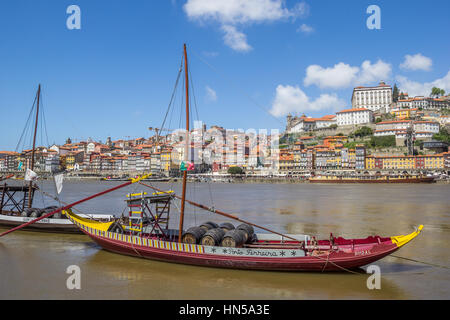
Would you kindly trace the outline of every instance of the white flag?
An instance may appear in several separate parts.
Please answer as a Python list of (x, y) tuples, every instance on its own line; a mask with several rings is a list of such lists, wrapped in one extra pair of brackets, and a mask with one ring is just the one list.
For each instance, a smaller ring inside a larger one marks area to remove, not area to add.
[(54, 177), (57, 193), (60, 194), (62, 190), (63, 186), (63, 180), (64, 176), (62, 172), (61, 174), (55, 175)]
[(28, 168), (27, 167), (24, 179), (26, 181), (32, 181), (37, 180), (38, 176), (35, 172)]

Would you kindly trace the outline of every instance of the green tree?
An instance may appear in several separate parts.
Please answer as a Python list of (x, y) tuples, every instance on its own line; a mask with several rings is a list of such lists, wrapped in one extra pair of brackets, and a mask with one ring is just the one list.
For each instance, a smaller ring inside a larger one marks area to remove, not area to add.
[(238, 174), (243, 174), (244, 172), (244, 170), (240, 167), (229, 167), (227, 171), (228, 173), (233, 175)]
[(370, 128), (366, 126), (364, 126), (358, 129), (354, 132), (354, 136), (359, 137), (363, 137), (373, 135), (373, 130)]
[(396, 84), (394, 84), (393, 92), (392, 99), (393, 97), (393, 102), (397, 102), (399, 98), (399, 92), (398, 88)]
[(432, 97), (439, 97), (445, 95), (445, 90), (437, 87), (433, 87), (431, 91), (430, 97), (431, 96)]
[(439, 133), (433, 135), (433, 139), (439, 141), (450, 143), (450, 135), (448, 131), (444, 128), (441, 128), (439, 132)]
[(375, 123), (377, 123), (382, 122), (382, 121), (381, 117), (377, 117), (375, 121)]
[(369, 145), (373, 148), (393, 147), (397, 146), (396, 145), (395, 136), (393, 135), (389, 135), (391, 136), (382, 136), (378, 137), (372, 136), (369, 142)]

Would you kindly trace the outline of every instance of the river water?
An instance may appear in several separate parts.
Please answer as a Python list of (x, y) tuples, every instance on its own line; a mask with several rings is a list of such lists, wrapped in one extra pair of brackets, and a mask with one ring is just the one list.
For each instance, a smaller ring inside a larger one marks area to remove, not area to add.
[[(327, 239), (331, 231), (336, 236), (354, 238), (372, 235), (390, 236), (411, 233), (415, 225), (424, 224), (424, 229), (418, 237), (395, 253), (395, 255), (446, 267), (432, 266), (389, 256), (375, 263), (381, 269), (381, 289), (368, 290), (367, 283), (370, 274), (330, 273), (300, 273), (228, 270), (166, 263), (119, 255), (103, 250), (84, 235), (69, 235), (19, 231), (0, 237), (0, 299), (379, 299), (450, 299), (450, 185), (425, 184), (397, 185), (356, 185), (282, 184), (190, 183), (186, 198), (237, 215), (242, 218), (284, 233), (303, 233)], [(112, 213), (118, 216), (125, 211), (124, 195), (129, 192), (149, 191), (142, 186), (133, 185), (92, 200), (76, 207), (84, 213)], [(121, 182), (81, 181), (66, 181), (60, 199), (69, 203), (116, 185)], [(185, 227), (209, 220), (219, 222), (228, 221), (221, 217), (188, 206)], [(69, 290), (65, 284), (69, 276), (65, 270), (71, 265), (78, 265), (81, 271), (81, 289)], [(181, 185), (177, 183), (153, 183), (154, 186), (179, 192)], [(53, 201), (36, 193), (34, 205), (52, 205)], [(41, 184), (43, 190), (54, 193), (54, 186), (50, 181)], [(174, 229), (178, 221), (175, 209), (171, 217)]]

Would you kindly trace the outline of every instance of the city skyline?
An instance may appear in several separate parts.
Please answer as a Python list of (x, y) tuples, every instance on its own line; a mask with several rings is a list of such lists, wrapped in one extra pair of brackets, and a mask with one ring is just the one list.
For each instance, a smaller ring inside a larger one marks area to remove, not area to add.
[[(354, 85), (375, 85), (381, 80), (413, 95), (425, 94), (432, 85), (450, 91), (450, 65), (448, 61), (449, 45), (436, 30), (446, 30), (450, 24), (443, 11), (422, 3), (376, 1), (376, 3), (355, 1), (343, 4), (330, 1), (321, 6), (310, 1), (248, 1), (248, 6), (236, 7), (233, 0), (225, 3), (212, 1), (208, 7), (204, 1), (133, 2), (133, 4), (78, 1), (74, 3), (63, 1), (57, 3), (43, 1), (19, 1), (0, 5), (0, 26), (5, 50), (0, 50), (3, 71), (0, 75), (0, 109), (10, 120), (0, 130), (0, 150), (14, 150), (21, 133), (34, 98), (38, 83), (42, 84), (43, 103), (46, 112), (49, 143), (62, 144), (69, 136), (74, 141), (89, 138), (103, 141), (110, 135), (114, 140), (129, 137), (147, 137), (154, 134), (146, 128), (161, 126), (179, 66), (183, 42), (187, 42), (195, 93), (201, 120), (209, 125), (219, 125), (229, 129), (266, 128), (284, 128), (286, 113), (306, 113), (312, 116), (321, 116), (351, 107), (351, 95)], [(365, 11), (373, 3), (381, 8), (381, 30), (369, 30), (365, 22), (370, 15)], [(81, 30), (68, 30), (66, 22), (70, 15), (65, 11), (73, 3), (81, 8)]]

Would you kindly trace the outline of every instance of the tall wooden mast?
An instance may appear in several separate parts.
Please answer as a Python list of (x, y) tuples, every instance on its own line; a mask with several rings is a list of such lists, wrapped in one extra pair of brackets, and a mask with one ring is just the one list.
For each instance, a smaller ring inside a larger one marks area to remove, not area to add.
[[(186, 142), (184, 156), (185, 166), (187, 166), (189, 147), (189, 130), (190, 132), (189, 125), (189, 95), (188, 68), (187, 57), (186, 44), (184, 44), (184, 55), (185, 77), (186, 99), (186, 133), (185, 144)], [(187, 168), (183, 172), (182, 193), (181, 206), (180, 210), (179, 233), (178, 241), (181, 242), (184, 220), (185, 200), (186, 190)]]
[[(36, 115), (34, 132), (33, 141), (33, 145), (31, 157), (31, 162), (30, 169), (34, 171), (35, 157), (35, 148), (37, 131), (39, 112), (40, 96), (41, 86), (39, 83), (37, 94), (37, 102)], [(29, 181), (29, 186), (28, 207), (31, 208), (32, 204), (33, 193), (32, 188), (33, 190), (33, 181)]]

